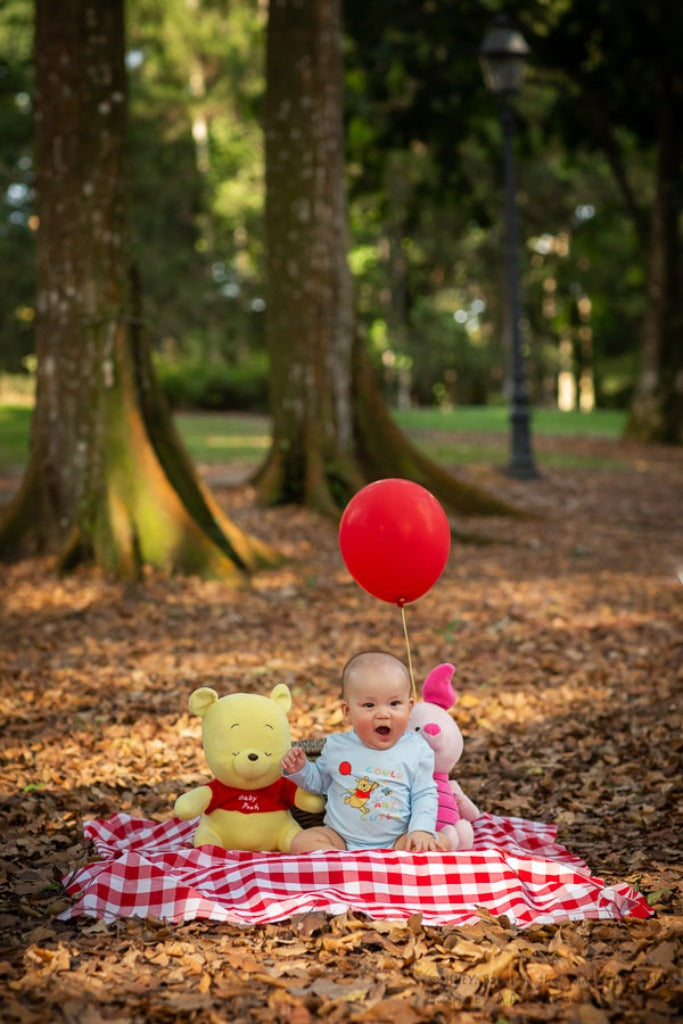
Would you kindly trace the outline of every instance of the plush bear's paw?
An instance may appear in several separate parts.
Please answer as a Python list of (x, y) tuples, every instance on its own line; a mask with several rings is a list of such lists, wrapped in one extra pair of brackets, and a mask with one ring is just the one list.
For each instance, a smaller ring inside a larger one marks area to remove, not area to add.
[(461, 819), (455, 826), (458, 837), (458, 843), (457, 850), (467, 850), (472, 848), (474, 841), (474, 833), (471, 823), (465, 819)]
[(310, 813), (318, 813), (324, 810), (325, 804), (325, 799), (322, 795), (315, 794), (299, 789), (295, 798), (295, 806), (301, 810)]
[(451, 825), (447, 825), (437, 834), (437, 839), (445, 852), (455, 852), (458, 848), (459, 838), (455, 827)]
[(456, 852), (470, 849), (473, 845), (474, 837), (472, 826), (469, 821), (461, 819), (454, 825), (447, 825), (438, 833), (438, 840), (445, 850), (451, 852)]
[(201, 814), (209, 804), (211, 795), (211, 791), (206, 787), (200, 787), (197, 789), (193, 790), (178, 797), (174, 805), (174, 812), (175, 816), (182, 820), (189, 820)]

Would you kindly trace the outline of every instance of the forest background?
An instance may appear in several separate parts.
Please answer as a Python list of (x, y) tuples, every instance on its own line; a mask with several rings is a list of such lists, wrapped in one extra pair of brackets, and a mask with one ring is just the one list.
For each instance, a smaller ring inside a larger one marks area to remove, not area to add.
[[(639, 375), (651, 370), (653, 333), (662, 338), (680, 331), (680, 151), (680, 73), (674, 74), (681, 35), (679, 6), (666, 2), (644, 12), (642, 5), (530, 0), (515, 5), (515, 16), (531, 47), (526, 85), (516, 101), (524, 343), (532, 404), (571, 407), (629, 407)], [(497, 2), (398, 2), (387, 19), (386, 4), (346, 2), (344, 9), (344, 92), (351, 265), (358, 321), (390, 402), (398, 406), (500, 403), (507, 398), (501, 140), (497, 106), (484, 87), (477, 51), (493, 16), (502, 6)], [(197, 4), (196, 0), (134, 0), (128, 6), (126, 61), (130, 92), (130, 140), (135, 255), (158, 372), (173, 407), (267, 410), (267, 361), (264, 343), (264, 155), (263, 151), (264, 41), (267, 5), (253, 0)], [(31, 1), (8, 0), (0, 13), (0, 196), (0, 371), (22, 373), (34, 367), (34, 201)]]

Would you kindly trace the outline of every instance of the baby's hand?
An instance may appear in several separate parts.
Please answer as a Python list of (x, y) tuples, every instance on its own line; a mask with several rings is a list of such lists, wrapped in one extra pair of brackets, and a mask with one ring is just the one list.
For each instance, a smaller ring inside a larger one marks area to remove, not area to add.
[(437, 841), (433, 835), (427, 832), (421, 831), (413, 831), (406, 835), (405, 851), (416, 853), (442, 850), (443, 848)]
[(291, 747), (281, 759), (281, 765), (285, 774), (290, 775), (302, 769), (306, 763), (306, 756), (303, 750), (299, 747)]

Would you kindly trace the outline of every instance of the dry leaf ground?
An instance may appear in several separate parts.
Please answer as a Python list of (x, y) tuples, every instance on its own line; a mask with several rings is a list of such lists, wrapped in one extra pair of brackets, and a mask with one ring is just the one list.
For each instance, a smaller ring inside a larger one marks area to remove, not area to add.
[(486, 519), (453, 522), (459, 534), (446, 571), (433, 590), (407, 610), (412, 659), (418, 678), (443, 659), (457, 663), (458, 720), (467, 740), (458, 779), (486, 811), (557, 822), (560, 839), (607, 881), (627, 880), (646, 894), (656, 913), (648, 921), (567, 924), (518, 932), (505, 922), (483, 918), (474, 929), (426, 928), (418, 921), (380, 924), (354, 915), (328, 919), (314, 915), (276, 925), (247, 929), (196, 922), (178, 927), (155, 921), (56, 921), (66, 901), (58, 879), (93, 857), (82, 841), (82, 820), (122, 810), (145, 817), (169, 817), (175, 796), (205, 776), (198, 727), (186, 714), (187, 695), (197, 685), (263, 691), (280, 681), (291, 686), (294, 697), (293, 738), (321, 736), (339, 724), (336, 679), (349, 651), (372, 644), (405, 652), (399, 611), (374, 600), (349, 579), (339, 556), (335, 526), (299, 509), (257, 510), (247, 485), (225, 487), (225, 475), (213, 477), (219, 499), (239, 523), (281, 547), (292, 560), (280, 570), (258, 574), (252, 592), (236, 593), (218, 584), (149, 575), (141, 586), (121, 586), (89, 570), (58, 581), (40, 559), (3, 569), (0, 630), (1, 802), (0, 1020), (7, 1024), (194, 1021), (308, 1024), (310, 1020), (376, 1022), (559, 1022), (656, 1024), (680, 1019), (681, 855), (681, 681), (683, 673), (683, 458), (680, 450), (564, 440), (563, 445), (603, 458), (612, 468), (548, 471), (540, 481), (520, 484), (481, 466), (465, 474), (534, 513), (523, 521)]

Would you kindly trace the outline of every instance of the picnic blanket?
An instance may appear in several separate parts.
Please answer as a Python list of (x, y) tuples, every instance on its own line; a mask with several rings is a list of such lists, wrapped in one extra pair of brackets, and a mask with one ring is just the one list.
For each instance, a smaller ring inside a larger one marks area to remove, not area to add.
[(481, 909), (521, 927), (585, 919), (616, 919), (650, 916), (651, 910), (643, 896), (625, 883), (609, 886), (591, 875), (586, 863), (556, 842), (556, 828), (545, 823), (483, 814), (474, 824), (474, 848), (465, 852), (412, 854), (394, 851), (330, 851), (297, 855), (227, 851), (212, 846), (194, 849), (191, 844), (197, 821), (182, 822), (175, 818), (161, 823), (135, 818), (119, 813), (106, 820), (88, 820), (83, 829), (102, 859), (73, 872), (62, 881), (75, 902), (59, 916), (64, 920), (83, 915), (111, 921), (120, 916), (154, 917), (176, 923), (199, 918), (248, 925), (279, 921), (312, 911), (336, 914), (355, 910), (376, 919), (405, 919), (419, 913), (426, 925), (469, 925), (477, 922)]

